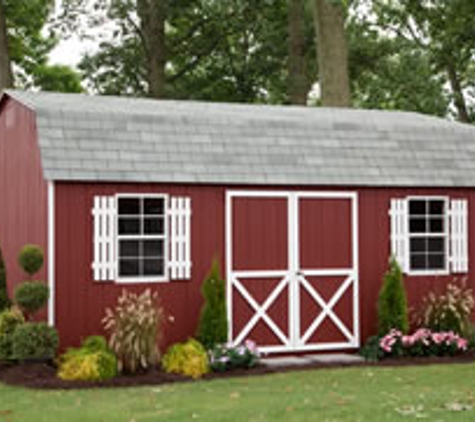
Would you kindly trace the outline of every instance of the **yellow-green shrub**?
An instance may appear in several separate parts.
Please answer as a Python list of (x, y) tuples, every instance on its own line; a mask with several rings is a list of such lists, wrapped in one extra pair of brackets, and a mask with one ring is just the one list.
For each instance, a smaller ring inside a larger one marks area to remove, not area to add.
[(187, 342), (176, 344), (170, 347), (162, 360), (163, 367), (166, 372), (180, 374), (194, 378), (194, 379), (199, 378), (209, 372), (209, 364), (206, 351), (202, 345), (197, 341), (193, 339), (189, 339)]
[(110, 353), (102, 351), (91, 352), (85, 351), (81, 353), (66, 353), (61, 359), (58, 375), (59, 378), (70, 381), (74, 380), (89, 381), (97, 381), (106, 380), (115, 377), (117, 374), (117, 361), (114, 355)]
[(110, 379), (116, 376), (118, 372), (118, 364), (117, 359), (108, 347), (105, 338), (101, 336), (92, 336), (85, 339), (82, 343), (81, 348), (71, 348), (59, 358), (59, 366), (58, 377), (64, 380), (98, 381)]

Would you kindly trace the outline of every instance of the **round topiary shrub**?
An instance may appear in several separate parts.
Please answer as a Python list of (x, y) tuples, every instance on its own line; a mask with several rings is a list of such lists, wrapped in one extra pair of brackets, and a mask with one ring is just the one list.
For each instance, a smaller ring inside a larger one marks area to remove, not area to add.
[(28, 322), (17, 327), (12, 336), (12, 358), (22, 361), (29, 360), (52, 360), (55, 356), (59, 341), (57, 331), (43, 322), (36, 323), (32, 322)]
[(25, 245), (20, 252), (18, 260), (21, 267), (30, 277), (41, 269), (43, 265), (44, 259), (43, 251), (39, 246), (33, 245)]
[(22, 310), (28, 314), (33, 314), (45, 306), (48, 300), (49, 296), (49, 290), (47, 286), (43, 283), (38, 281), (27, 281), (22, 283), (16, 288), (15, 293), (15, 302)]

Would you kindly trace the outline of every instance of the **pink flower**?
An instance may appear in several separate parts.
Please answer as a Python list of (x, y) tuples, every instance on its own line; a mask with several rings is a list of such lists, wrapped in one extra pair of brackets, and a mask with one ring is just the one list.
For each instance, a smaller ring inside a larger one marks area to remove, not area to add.
[(468, 341), (466, 339), (460, 338), (457, 341), (457, 346), (459, 349), (464, 351), (467, 350), (468, 345)]

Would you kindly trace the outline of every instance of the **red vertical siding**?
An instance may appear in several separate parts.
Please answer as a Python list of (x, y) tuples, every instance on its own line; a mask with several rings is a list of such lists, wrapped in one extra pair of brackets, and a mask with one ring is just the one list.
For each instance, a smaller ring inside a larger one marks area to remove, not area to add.
[[(224, 226), (224, 213), (220, 203), (223, 190), (205, 187), (198, 189), (176, 186), (162, 186), (143, 184), (74, 184), (56, 183), (56, 242), (55, 246), (57, 303), (56, 304), (56, 323), (64, 345), (75, 345), (84, 336), (102, 331), (101, 323), (105, 308), (113, 306), (118, 296), (125, 289), (136, 292), (142, 291), (149, 287), (159, 292), (164, 310), (167, 317), (164, 342), (167, 344), (194, 335), (202, 301), (200, 293), (201, 283), (210, 268), (213, 257), (217, 256), (223, 264), (224, 236), (222, 230), (214, 230)], [(92, 256), (92, 218), (91, 211), (94, 195), (112, 195), (118, 192), (127, 193), (153, 193), (162, 192), (178, 195), (190, 196), (192, 201), (191, 237), (192, 241), (192, 280), (183, 281), (177, 280), (166, 283), (120, 284), (93, 281), (91, 268)]]
[[(212, 258), (217, 254), (224, 265), (225, 253), (225, 186), (194, 186), (143, 184), (56, 183), (56, 246), (57, 323), (64, 345), (76, 345), (81, 337), (101, 331), (101, 322), (105, 307), (112, 306), (123, 288), (138, 291), (151, 287), (160, 293), (166, 314), (173, 317), (165, 326), (165, 344), (194, 335), (202, 301), (200, 293), (201, 282), (209, 269)], [(94, 195), (111, 195), (120, 192), (160, 192), (190, 196), (192, 200), (192, 280), (157, 284), (134, 284), (122, 285), (93, 281), (90, 266), (92, 259), (92, 222), (91, 209)], [(389, 202), (392, 197), (403, 197), (409, 195), (444, 195), (469, 199), (470, 215), (475, 211), (475, 191), (454, 189), (338, 188), (331, 191), (357, 191), (359, 208), (359, 242), (360, 316), (361, 336), (363, 340), (376, 331), (376, 302), (383, 274), (386, 270), (389, 252)], [(279, 199), (237, 203), (233, 211), (238, 213), (235, 232), (243, 243), (247, 242), (238, 227), (256, 229), (255, 242), (248, 251), (235, 245), (239, 265), (258, 268), (255, 258), (256, 251), (264, 248), (262, 259), (271, 262), (281, 260), (285, 266), (287, 234), (277, 229), (286, 219), (286, 210), (280, 206)], [(326, 230), (325, 220), (336, 226), (340, 220), (350, 218), (346, 204), (329, 202), (319, 218), (312, 222), (312, 205), (303, 206), (301, 211), (309, 221), (309, 231)], [(439, 277), (412, 276), (405, 280), (411, 307), (416, 304), (429, 290), (442, 288), (453, 276)], [(345, 263), (349, 253), (346, 239), (349, 235), (347, 223), (341, 221), (339, 237), (341, 244), (334, 244), (328, 249), (311, 239), (307, 239), (311, 248), (322, 251), (325, 263), (340, 264)], [(470, 282), (472, 286), (475, 257), (473, 239), (475, 235), (475, 220), (469, 216)], [(285, 293), (281, 302), (268, 312), (273, 315), (285, 314)], [(241, 325), (248, 321), (251, 310), (242, 305)], [(331, 249), (340, 251), (341, 262), (325, 255)], [(347, 298), (335, 309), (349, 326), (348, 315), (337, 308), (344, 305)], [(317, 186), (292, 189), (318, 191), (328, 190)], [(312, 257), (303, 255), (303, 260), (311, 263)], [(279, 325), (283, 330), (288, 321), (280, 321)], [(333, 336), (330, 325), (327, 331), (328, 336)], [(331, 232), (325, 235), (331, 244)], [(271, 238), (273, 242), (264, 242), (265, 237)], [(270, 286), (276, 281), (266, 280)], [(281, 191), (287, 188), (274, 188)], [(241, 190), (247, 187), (235, 187)]]
[(36, 244), (42, 247), (45, 253), (45, 265), (36, 278), (46, 280), (47, 268), (47, 185), (43, 177), (37, 137), (34, 113), (26, 107), (11, 99), (6, 99), (1, 106), (0, 121), (0, 246), (2, 250), (6, 265), (8, 289), (11, 295), (15, 286), (25, 278), (17, 263), (17, 257), (20, 250), (25, 244), (30, 243)]

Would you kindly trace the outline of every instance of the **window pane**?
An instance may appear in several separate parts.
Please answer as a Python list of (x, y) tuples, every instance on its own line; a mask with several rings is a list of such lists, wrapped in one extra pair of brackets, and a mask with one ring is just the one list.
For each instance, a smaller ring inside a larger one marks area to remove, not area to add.
[(139, 260), (137, 259), (120, 259), (119, 262), (119, 276), (124, 277), (140, 276), (139, 267)]
[(410, 200), (409, 205), (409, 211), (410, 215), (425, 215), (427, 212), (427, 202), (424, 200)]
[(410, 225), (409, 230), (410, 228), (410, 233), (425, 233), (426, 231), (426, 220), (423, 218), (411, 218), (410, 221)]
[(144, 241), (143, 242), (143, 256), (148, 257), (163, 257), (163, 241), (161, 240), (146, 240)]
[(140, 252), (139, 251), (139, 241), (137, 240), (120, 240), (119, 243), (119, 256), (122, 257), (139, 257)]
[(119, 215), (136, 215), (140, 214), (140, 199), (138, 198), (119, 198), (118, 209)]
[(144, 219), (144, 234), (164, 234), (164, 219), (162, 218), (148, 218)]
[(145, 198), (144, 201), (144, 214), (164, 215), (164, 199), (162, 198)]
[(444, 269), (445, 267), (445, 255), (443, 254), (430, 254), (428, 258), (429, 262), (428, 262), (430, 270), (431, 269)]
[(411, 269), (414, 270), (419, 270), (426, 269), (426, 255), (424, 254), (412, 254), (411, 257)]
[(443, 233), (444, 231), (444, 222), (443, 218), (431, 218), (429, 222), (429, 226), (431, 234), (432, 233)]
[(140, 220), (135, 218), (120, 218), (118, 223), (119, 227), (118, 226), (119, 235), (123, 235), (140, 234)]
[(433, 252), (444, 253), (444, 239), (442, 238), (431, 238), (428, 240), (429, 244), (429, 249), (428, 247), (429, 252)]
[(161, 259), (144, 259), (143, 262), (143, 274), (145, 275), (149, 275), (162, 276), (164, 273), (164, 269), (163, 260)]
[(431, 200), (429, 204), (429, 213), (432, 215), (444, 215), (444, 201), (438, 200)]
[(419, 252), (419, 253), (428, 251), (427, 250), (427, 239), (425, 238), (414, 238), (410, 239), (410, 251), (413, 252)]

